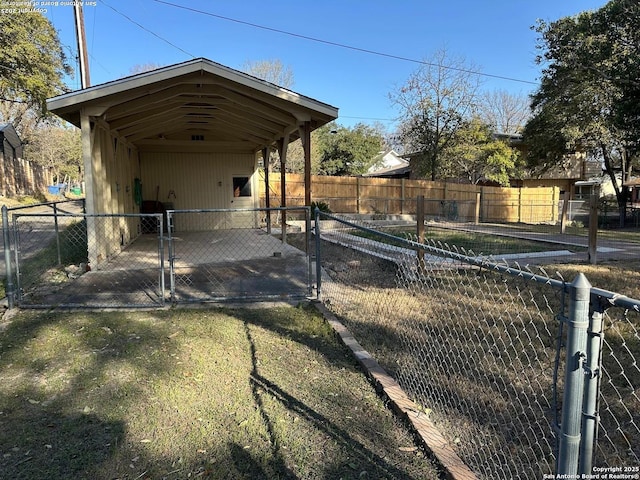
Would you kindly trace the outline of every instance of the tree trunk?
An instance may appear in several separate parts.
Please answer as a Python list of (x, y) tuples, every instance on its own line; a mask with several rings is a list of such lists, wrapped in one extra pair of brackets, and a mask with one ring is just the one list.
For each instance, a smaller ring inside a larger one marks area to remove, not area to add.
[[(601, 149), (604, 161), (605, 169), (612, 183), (616, 197), (619, 213), (619, 225), (621, 228), (625, 226), (626, 206), (626, 190), (620, 185), (618, 183), (613, 166), (611, 157), (608, 150), (602, 142)], [(625, 170), (626, 155), (623, 154), (623, 158), (621, 160), (622, 179), (624, 182)]]

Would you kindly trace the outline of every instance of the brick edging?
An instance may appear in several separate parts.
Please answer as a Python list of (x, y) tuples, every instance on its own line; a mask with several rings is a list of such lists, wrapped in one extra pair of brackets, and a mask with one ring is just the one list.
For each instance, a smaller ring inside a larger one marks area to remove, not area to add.
[(435, 458), (445, 471), (448, 478), (452, 480), (477, 480), (475, 473), (461, 460), (435, 426), (428, 418), (406, 394), (399, 385), (356, 340), (348, 329), (321, 302), (311, 302), (339, 336), (341, 340), (352, 352), (369, 377), (373, 380), (378, 391), (380, 391), (388, 398), (396, 412), (407, 419), (420, 438), (424, 446)]

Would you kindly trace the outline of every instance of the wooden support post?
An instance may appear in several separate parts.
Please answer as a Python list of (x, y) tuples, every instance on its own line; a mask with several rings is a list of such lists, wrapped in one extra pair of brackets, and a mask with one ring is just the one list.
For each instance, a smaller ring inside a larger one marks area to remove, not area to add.
[(361, 203), (360, 182), (360, 177), (356, 177), (356, 213), (359, 214), (361, 213)]
[[(280, 194), (281, 196), (281, 207), (287, 207), (286, 190), (286, 163), (289, 140), (289, 134), (286, 134), (279, 142), (280, 168), (281, 182), (280, 180), (281, 190)], [(286, 227), (287, 217), (286, 210), (281, 210), (281, 216), (282, 220), (281, 225), (282, 242), (286, 244)]]
[(299, 130), (304, 152), (304, 169), (305, 191), (305, 206), (311, 206), (312, 200), (311, 173), (311, 134), (310, 136), (311, 130), (310, 122), (306, 120)]
[[(93, 138), (91, 126), (91, 120), (88, 114), (83, 110), (81, 110), (81, 139), (85, 184), (85, 212), (91, 214), (96, 213), (95, 196), (94, 170), (93, 151)], [(88, 263), (96, 270), (98, 266), (97, 243), (96, 221), (94, 217), (86, 217), (88, 259)]]
[(474, 221), (477, 226), (480, 222), (480, 214), (481, 196), (481, 192), (477, 192), (476, 195), (475, 206), (475, 210)]
[(270, 147), (265, 147), (262, 151), (264, 172), (265, 184), (265, 208), (267, 209), (266, 216), (266, 221), (267, 233), (271, 235), (271, 220), (270, 201), (270, 188), (269, 177), (270, 165), (269, 167)]
[(400, 209), (400, 214), (404, 214), (405, 194), (405, 180), (403, 177), (401, 180), (401, 190)]

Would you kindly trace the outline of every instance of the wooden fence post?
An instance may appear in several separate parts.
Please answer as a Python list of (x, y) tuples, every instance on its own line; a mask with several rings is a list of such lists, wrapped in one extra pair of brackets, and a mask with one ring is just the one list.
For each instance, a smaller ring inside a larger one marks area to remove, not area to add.
[[(418, 243), (423, 244), (425, 239), (425, 199), (424, 195), (419, 195), (417, 198), (416, 217), (417, 227), (417, 231)], [(418, 267), (421, 272), (424, 268), (424, 251), (421, 247), (417, 252), (418, 263)]]
[(563, 197), (563, 203), (561, 216), (560, 227), (560, 233), (565, 234), (566, 229), (568, 209), (570, 200), (570, 192), (565, 190)]
[(518, 190), (518, 223), (521, 223), (522, 221), (522, 187), (519, 187)]
[(475, 223), (477, 226), (480, 222), (480, 210), (481, 196), (481, 192), (477, 192), (476, 194), (475, 207)]

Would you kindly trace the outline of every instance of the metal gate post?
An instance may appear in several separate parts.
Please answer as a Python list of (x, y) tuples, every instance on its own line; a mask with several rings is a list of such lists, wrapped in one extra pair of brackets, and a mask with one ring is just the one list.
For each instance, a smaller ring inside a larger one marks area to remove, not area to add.
[(158, 241), (159, 257), (159, 274), (160, 300), (161, 305), (164, 306), (165, 302), (165, 282), (164, 259), (164, 238), (163, 223), (163, 219), (162, 215), (155, 217), (158, 225), (159, 235)]
[(568, 322), (564, 392), (562, 410), (557, 475), (577, 476), (580, 446), (584, 384), (584, 374), (583, 365), (586, 357), (587, 339), (587, 330), (589, 323), (589, 306), (591, 285), (583, 273), (579, 273), (569, 286), (570, 300), (570, 308)]
[(5, 291), (8, 303), (8, 308), (10, 309), (14, 308), (15, 300), (15, 286), (13, 282), (12, 261), (11, 257), (10, 234), (10, 229), (8, 215), (8, 209), (6, 205), (2, 205), (2, 220), (3, 232), (4, 248), (5, 270), (6, 277), (5, 284)]
[(315, 249), (316, 253), (315, 266), (316, 270), (317, 300), (321, 302), (321, 255), (320, 234), (321, 236), (320, 227), (319, 217), (320, 215), (320, 211), (318, 207), (316, 207), (314, 213), (315, 226), (314, 230), (315, 236)]
[(174, 211), (167, 211), (168, 225), (168, 247), (170, 282), (170, 299), (172, 303), (175, 303), (175, 268), (174, 264), (175, 260), (175, 247), (173, 239), (174, 217), (173, 219)]
[(582, 439), (580, 449), (580, 455), (579, 474), (590, 475), (592, 471), (593, 457), (599, 419), (598, 410), (598, 399), (601, 376), (601, 352), (604, 309), (597, 296), (592, 303), (596, 305), (590, 319), (590, 323), (588, 331), (587, 356), (584, 368), (585, 384), (582, 425)]

